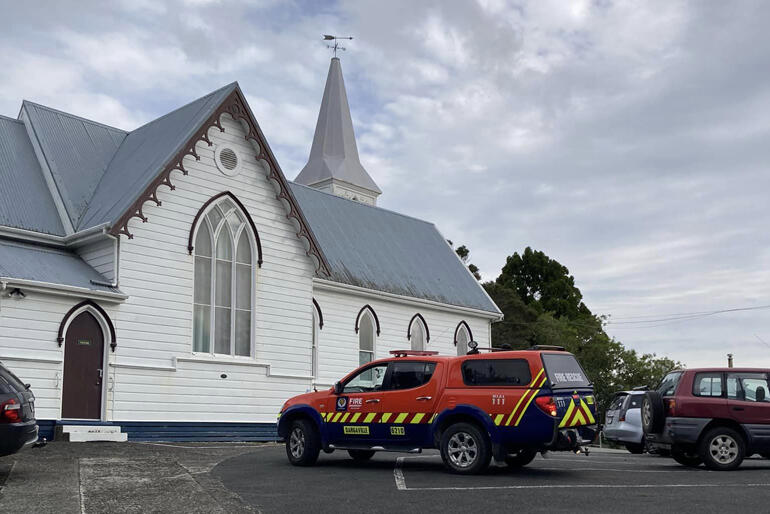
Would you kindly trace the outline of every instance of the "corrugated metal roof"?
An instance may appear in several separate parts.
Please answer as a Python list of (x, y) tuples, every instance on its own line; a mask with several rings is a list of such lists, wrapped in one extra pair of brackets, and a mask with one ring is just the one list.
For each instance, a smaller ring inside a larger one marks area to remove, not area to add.
[(24, 100), (22, 108), (27, 114), (35, 135), (39, 142), (47, 164), (51, 172), (73, 226), (77, 226), (80, 218), (85, 211), (96, 188), (116, 151), (126, 136), (127, 132)]
[(79, 231), (107, 222), (115, 222), (131, 205), (145, 189), (172, 157), (178, 153), (193, 134), (231, 92), (237, 88), (237, 83), (232, 83), (174, 111), (131, 132), (125, 139), (115, 154), (107, 170), (97, 187), (85, 213), (77, 227)]
[(0, 225), (57, 235), (64, 235), (64, 230), (59, 216), (23, 123), (0, 115)]
[(82, 260), (77, 254), (64, 250), (54, 249), (37, 245), (10, 241), (0, 239), (0, 278), (26, 280), (83, 288), (100, 292), (122, 293), (116, 288), (92, 284), (91, 280), (106, 282), (106, 278)]
[(291, 188), (331, 267), (332, 280), (365, 288), (497, 313), (499, 309), (488, 297), (481, 286), (471, 275), (433, 224), (384, 209), (345, 199), (292, 182)]

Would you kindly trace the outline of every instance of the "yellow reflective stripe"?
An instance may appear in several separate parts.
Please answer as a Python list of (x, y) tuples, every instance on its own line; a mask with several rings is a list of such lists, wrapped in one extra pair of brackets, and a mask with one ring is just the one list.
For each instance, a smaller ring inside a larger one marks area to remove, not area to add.
[(434, 413), (428, 422), (429, 423), (433, 423), (433, 422), (435, 419), (437, 415), (437, 413)]
[(337, 412), (332, 421), (333, 422), (337, 422), (339, 418), (340, 418), (342, 414), (341, 412)]
[(323, 421), (326, 421), (326, 413), (322, 412), (321, 411), (320, 415)]
[(575, 407), (573, 401), (571, 400), (568, 408), (567, 411), (563, 417), (559, 427), (560, 428), (564, 427), (569, 419)]
[(402, 423), (409, 413), (400, 413), (393, 422), (396, 424)]
[(510, 425), (512, 419), (515, 414), (516, 413), (519, 406), (527, 395), (528, 394), (529, 394), (531, 390), (527, 389), (525, 392), (520, 398), (513, 410), (509, 416), (506, 422), (506, 426)]
[(341, 419), (341, 420), (339, 421), (344, 423), (346, 421), (350, 414), (346, 412)]
[(544, 368), (541, 368), (541, 369), (539, 372), (529, 385), (530, 388), (534, 387), (540, 377), (543, 373), (544, 372)]
[[(540, 389), (536, 389), (527, 402), (521, 411), (516, 421), (514, 426), (518, 426), (520, 422), (532, 401), (538, 393), (539, 393)], [(540, 384), (544, 383), (545, 378), (543, 378), (543, 382)]]
[(350, 421), (352, 423), (356, 423), (361, 414), (362, 413), (355, 413), (352, 417)]
[(380, 422), (382, 423), (386, 423), (391, 416), (393, 414), (389, 413), (383, 413)]
[(504, 414), (498, 414), (495, 418), (494, 422), (495, 424), (495, 425), (499, 426), (502, 421), (504, 417)]
[(595, 419), (592, 414), (590, 409), (586, 403), (581, 399), (581, 405), (583, 408), (584, 413), (587, 415), (589, 424), (593, 424), (595, 423)]
[(376, 413), (368, 413), (364, 419), (363, 423), (369, 423), (373, 420), (376, 415)]
[(424, 413), (416, 413), (410, 423), (412, 424), (416, 424), (420, 423), (420, 422), (425, 415)]

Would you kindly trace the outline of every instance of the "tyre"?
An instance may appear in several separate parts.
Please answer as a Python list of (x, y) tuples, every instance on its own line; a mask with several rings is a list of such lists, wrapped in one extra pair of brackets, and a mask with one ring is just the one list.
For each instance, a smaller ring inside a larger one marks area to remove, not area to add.
[(286, 442), (286, 453), (289, 461), (292, 465), (301, 466), (312, 466), (317, 461), (320, 450), (320, 436), (314, 424), (305, 418), (293, 421)]
[(507, 455), (505, 459), (506, 464), (511, 468), (519, 468), (527, 465), (534, 459), (538, 452), (536, 450), (528, 449), (524, 449), (526, 450), (521, 450), (516, 453)]
[(678, 463), (684, 466), (691, 467), (697, 467), (701, 465), (703, 461), (697, 451), (692, 450), (688, 451), (675, 447), (671, 450), (671, 457)]
[(665, 418), (665, 412), (662, 398), (657, 391), (647, 391), (643, 399), (641, 410), (642, 426), (645, 434), (649, 433), (654, 434), (660, 433), (663, 429)]
[(486, 435), (474, 425), (462, 422), (451, 425), (443, 432), (440, 442), (440, 449), (443, 462), (450, 472), (460, 474), (476, 474), (482, 472), (488, 467), (491, 457), (491, 446)]
[(367, 461), (372, 458), (375, 453), (375, 450), (348, 450), (348, 453), (354, 461), (362, 462)]
[(699, 453), (701, 458), (707, 467), (714, 470), (733, 470), (740, 466), (745, 456), (746, 446), (741, 434), (734, 430), (728, 427), (717, 427), (708, 431), (701, 440), (699, 446)]
[(644, 443), (625, 443), (625, 446), (628, 451), (633, 454), (642, 454), (644, 451)]

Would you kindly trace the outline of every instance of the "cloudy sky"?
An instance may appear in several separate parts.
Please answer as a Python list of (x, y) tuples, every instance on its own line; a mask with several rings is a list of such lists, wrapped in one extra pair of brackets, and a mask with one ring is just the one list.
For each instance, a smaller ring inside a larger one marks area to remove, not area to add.
[(384, 192), (379, 205), (435, 222), (446, 237), (469, 246), (486, 280), (496, 277), (507, 255), (532, 245), (569, 267), (593, 312), (610, 315), (609, 333), (633, 348), (682, 360), (689, 366), (723, 364), (727, 352), (734, 352), (737, 364), (770, 364), (770, 308), (770, 258), (770, 31), (770, 3), (562, 1), (505, 2), (494, 0), (287, 2), (125, 0), (121, 2), (7, 2), (0, 25), (0, 114), (16, 116), (24, 98), (129, 130), (233, 80), (238, 80), (288, 178), (294, 178), (307, 159), (330, 56), (319, 36), (325, 33), (355, 36), (341, 58), (362, 161)]

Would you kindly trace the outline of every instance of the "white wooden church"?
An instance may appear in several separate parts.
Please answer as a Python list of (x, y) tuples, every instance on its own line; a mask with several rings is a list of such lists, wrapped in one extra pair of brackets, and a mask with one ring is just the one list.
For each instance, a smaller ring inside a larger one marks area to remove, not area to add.
[(339, 59), (331, 61), (309, 160), (293, 182), (285, 177), (237, 83), (230, 84), (130, 132), (24, 100), (17, 118), (0, 116), (0, 360), (32, 387), (42, 436), (50, 438), (57, 424), (107, 424), (136, 440), (273, 439), (277, 411), (288, 397), (329, 385), (362, 363), (404, 348), (435, 350), (443, 354), (464, 354), (469, 339), (488, 347), (491, 323), (503, 316), (433, 224), (375, 206), (382, 191), (360, 163)]

